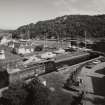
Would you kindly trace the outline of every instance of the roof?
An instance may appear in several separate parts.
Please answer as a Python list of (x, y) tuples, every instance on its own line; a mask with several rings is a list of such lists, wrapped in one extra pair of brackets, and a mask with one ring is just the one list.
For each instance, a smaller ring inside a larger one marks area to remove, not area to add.
[(31, 48), (35, 48), (35, 46), (31, 45), (26, 45), (28, 46), (24, 45), (22, 46), (20, 46), (20, 48), (24, 48), (27, 49)]

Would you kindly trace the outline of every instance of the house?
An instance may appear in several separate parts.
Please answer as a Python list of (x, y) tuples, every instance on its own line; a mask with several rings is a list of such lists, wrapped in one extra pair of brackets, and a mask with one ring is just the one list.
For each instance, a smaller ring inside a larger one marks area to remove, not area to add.
[(26, 41), (12, 41), (8, 43), (8, 46), (12, 48), (13, 48), (13, 53), (21, 54), (25, 54), (34, 52), (34, 46), (30, 43), (32, 42)]
[(8, 43), (9, 42), (10, 42), (12, 38), (11, 39), (12, 34), (8, 33), (4, 35), (3, 35), (1, 40), (0, 43), (2, 45), (7, 45)]
[(11, 39), (9, 43), (8, 41), (8, 47), (15, 48), (18, 46), (23, 45), (25, 46), (32, 45), (32, 41), (22, 40), (17, 40)]
[(8, 46), (12, 48), (13, 48), (13, 53), (22, 54), (24, 55), (25, 54), (33, 53), (35, 51), (42, 51), (43, 47), (43, 45), (39, 44), (34, 44), (32, 41), (28, 40), (30, 41), (24, 40), (20, 40), (18, 41), (13, 41), (9, 42)]
[(15, 48), (15, 44), (19, 43), (18, 42), (17, 40), (11, 39), (8, 43), (8, 47), (13, 48)]
[(16, 47), (16, 52), (19, 54), (24, 54), (33, 53), (34, 51), (34, 46), (29, 46), (31, 45), (26, 46), (24, 45), (20, 45), (17, 49)]
[(0, 44), (3, 45), (7, 44), (9, 40), (8, 40), (6, 36), (4, 36), (1, 40)]

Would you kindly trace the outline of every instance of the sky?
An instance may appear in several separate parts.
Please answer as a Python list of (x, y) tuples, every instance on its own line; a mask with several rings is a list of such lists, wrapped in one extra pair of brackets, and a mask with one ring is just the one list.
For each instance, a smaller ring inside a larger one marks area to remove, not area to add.
[(0, 0), (0, 28), (3, 29), (15, 29), (19, 27), (20, 26), (32, 23), (35, 23), (39, 21), (45, 20), (52, 19), (59, 16), (75, 14), (83, 14), (90, 15), (105, 14), (105, 0)]

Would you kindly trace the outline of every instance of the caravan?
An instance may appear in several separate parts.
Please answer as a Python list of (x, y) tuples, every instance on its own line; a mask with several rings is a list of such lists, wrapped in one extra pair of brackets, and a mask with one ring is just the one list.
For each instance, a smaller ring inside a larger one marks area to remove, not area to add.
[(48, 59), (48, 58), (52, 58), (56, 56), (56, 54), (54, 54), (51, 52), (48, 52), (41, 54), (41, 58)]

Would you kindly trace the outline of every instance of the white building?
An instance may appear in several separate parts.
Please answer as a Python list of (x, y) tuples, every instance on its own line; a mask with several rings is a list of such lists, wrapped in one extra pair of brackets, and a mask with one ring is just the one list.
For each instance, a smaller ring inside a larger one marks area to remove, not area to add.
[(32, 46), (21, 46), (17, 49), (17, 53), (20, 54), (24, 54), (33, 53), (34, 51), (34, 47)]
[(5, 45), (9, 42), (10, 42), (12, 38), (12, 34), (8, 33), (4, 35), (3, 34), (2, 40), (1, 38), (0, 44)]
[(8, 46), (14, 49), (15, 52), (19, 54), (24, 54), (33, 53), (35, 48), (35, 46), (30, 43), (26, 42), (11, 42), (11, 44), (10, 42)]
[(0, 59), (3, 59), (1, 60), (5, 59), (5, 52), (6, 51), (2, 50), (0, 52)]
[(1, 45), (8, 43), (8, 41), (7, 37), (3, 37), (1, 40), (0, 44), (3, 44)]

